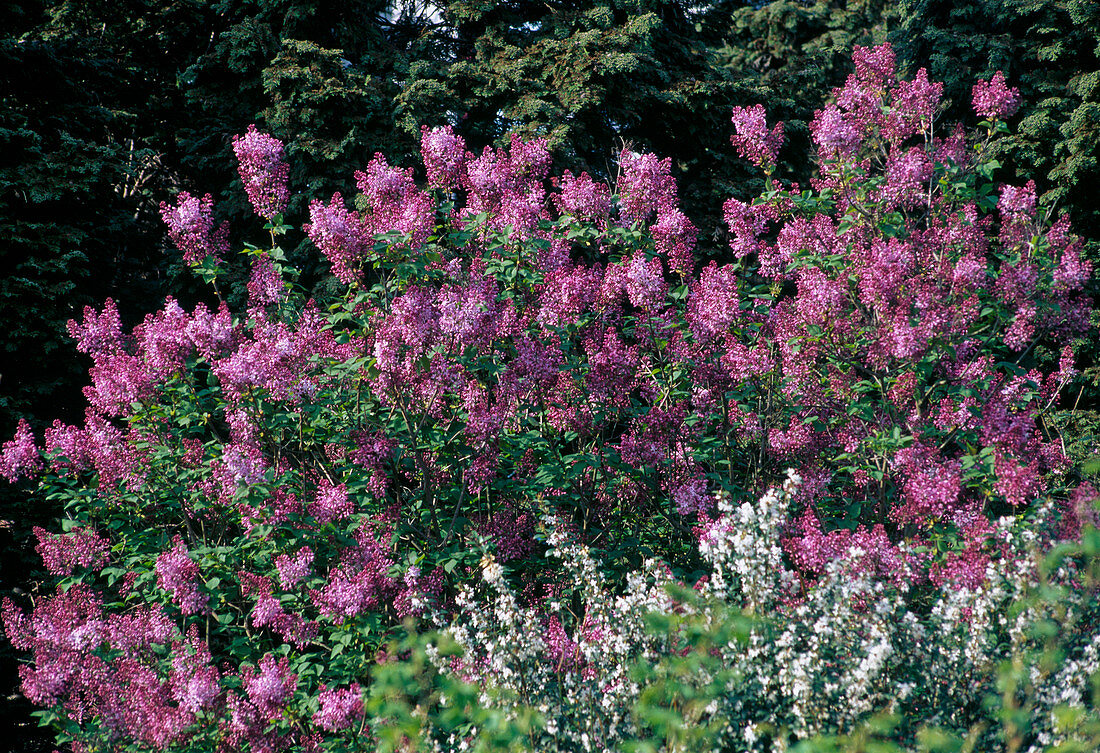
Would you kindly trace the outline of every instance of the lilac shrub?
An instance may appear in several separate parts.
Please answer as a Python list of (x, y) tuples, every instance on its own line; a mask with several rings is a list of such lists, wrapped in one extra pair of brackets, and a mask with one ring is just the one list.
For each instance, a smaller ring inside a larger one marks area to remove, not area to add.
[[(303, 228), (342, 285), (329, 299), (308, 298), (277, 248), (289, 191), (283, 145), (254, 129), (233, 141), (244, 186), (274, 248), (248, 247), (252, 267), (241, 311), (220, 299), (228, 232), (214, 226), (212, 201), (183, 194), (161, 212), (186, 262), (214, 284), (219, 304), (186, 308), (173, 299), (128, 330), (110, 301), (69, 324), (78, 348), (92, 359), (85, 422), (48, 427), (39, 443), (25, 423), (3, 448), (0, 472), (11, 480), (31, 476), (66, 505), (61, 532), (38, 534), (56, 590), (30, 609), (5, 602), (5, 633), (32, 661), (21, 670), (24, 691), (79, 749), (373, 750), (387, 726), (365, 710), (374, 680), (390, 671), (372, 658), (411, 619), (443, 623), (469, 652), (446, 677), (482, 682), (494, 656), (473, 582), (489, 572), (488, 598), (524, 634), (516, 646), (546, 646), (539, 682), (564, 682), (555, 701), (522, 692), (512, 704), (573, 720), (581, 748), (641, 730), (621, 707), (645, 689), (626, 680), (625, 657), (657, 658), (685, 650), (673, 635), (608, 645), (618, 626), (641, 635), (641, 609), (674, 610), (659, 588), (709, 570), (708, 596), (755, 615), (800, 621), (796, 608), (837, 611), (840, 645), (782, 630), (768, 637), (760, 661), (787, 667), (773, 677), (748, 674), (763, 699), (786, 698), (781, 724), (798, 736), (843, 727), (881, 705), (901, 656), (903, 609), (931, 609), (940, 593), (980, 593), (1001, 576), (1003, 527), (1038, 525), (1041, 500), (1050, 540), (1075, 538), (1088, 520), (1088, 487), (1069, 493), (1069, 467), (1046, 416), (1074, 371), (1071, 341), (1088, 320), (1082, 289), (1091, 272), (1065, 219), (1050, 223), (1032, 187), (996, 186), (984, 144), (1014, 107), (1014, 92), (997, 80), (974, 90), (981, 123), (972, 134), (936, 123), (939, 84), (897, 79), (889, 47), (856, 50), (856, 72), (813, 123), (821, 171), (809, 189), (771, 180), (784, 133), (759, 107), (733, 111), (733, 147), (770, 177), (761, 198), (725, 204), (734, 263), (699, 267), (693, 256), (698, 232), (680, 209), (670, 161), (624, 150), (613, 188), (585, 174), (551, 177), (552, 157), (541, 139), (473, 153), (449, 126), (421, 132), (426, 182), (378, 154), (356, 177), (360, 196), (313, 201)], [(770, 507), (753, 506), (790, 466), (802, 482)], [(828, 659), (837, 669), (832, 679), (806, 679), (812, 664)], [(586, 718), (598, 676), (609, 707)], [(1041, 369), (1038, 349), (1062, 354), (1057, 371)], [(745, 531), (769, 530), (765, 551)], [(639, 612), (627, 623), (619, 596)], [(562, 609), (579, 598), (588, 611)]]

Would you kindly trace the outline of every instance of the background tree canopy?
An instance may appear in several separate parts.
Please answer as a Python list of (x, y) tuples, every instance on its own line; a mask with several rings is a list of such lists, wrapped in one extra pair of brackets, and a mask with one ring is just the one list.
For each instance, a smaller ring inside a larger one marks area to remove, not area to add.
[[(729, 150), (730, 107), (763, 103), (788, 129), (779, 171), (786, 178), (805, 179), (811, 164), (807, 125), (815, 107), (848, 76), (852, 45), (891, 41), (909, 72), (925, 66), (931, 78), (945, 82), (945, 101), (952, 119), (969, 110), (971, 83), (1000, 69), (1024, 99), (1013, 133), (995, 145), (1018, 172), (1002, 176), (1013, 184), (1033, 180), (1054, 212), (1069, 211), (1094, 260), (1100, 237), (1100, 208), (1089, 190), (1100, 182), (1100, 7), (1091, 0), (902, 0), (778, 0), (768, 3), (631, 0), (526, 2), (334, 0), (36, 0), (0, 3), (0, 204), (0, 433), (10, 438), (21, 415), (38, 429), (57, 418), (76, 421), (83, 411), (82, 381), (88, 364), (75, 357), (64, 324), (84, 307), (113, 296), (127, 322), (156, 307), (168, 292), (186, 301), (203, 295), (182, 274), (178, 253), (167, 244), (157, 207), (183, 189), (199, 195), (218, 186), (217, 212), (239, 228), (252, 214), (236, 184), (231, 139), (253, 122), (287, 143), (293, 214), (301, 216), (308, 198), (351, 189), (352, 173), (381, 151), (400, 164), (413, 164), (421, 125), (451, 124), (473, 149), (506, 142), (511, 133), (546, 136), (556, 167), (613, 179), (623, 146), (671, 157), (684, 210), (700, 229), (700, 253), (716, 259), (729, 254), (719, 212), (724, 197), (755, 195), (759, 174)], [(55, 516), (6, 488), (0, 494), (1, 591), (30, 588), (37, 565), (28, 541), (30, 527)], [(291, 253), (312, 284), (325, 285), (324, 268), (296, 229)], [(1065, 418), (1080, 454), (1093, 445), (1094, 415), (1078, 410)], [(1095, 347), (1086, 366), (1077, 408), (1096, 409)], [(14, 683), (14, 657), (4, 656), (5, 694)], [(10, 703), (9, 725), (24, 721), (27, 709)], [(28, 731), (12, 747), (40, 745)]]

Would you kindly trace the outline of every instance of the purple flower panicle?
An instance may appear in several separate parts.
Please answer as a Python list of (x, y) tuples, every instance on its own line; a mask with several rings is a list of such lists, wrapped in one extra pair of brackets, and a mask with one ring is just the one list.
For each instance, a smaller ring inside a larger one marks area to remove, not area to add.
[(1013, 115), (1019, 108), (1021, 102), (1019, 90), (1013, 87), (1006, 87), (1004, 74), (998, 70), (989, 81), (980, 81), (972, 87), (972, 103), (975, 113), (980, 117), (990, 120), (1004, 120)]
[(284, 146), (281, 141), (256, 129), (255, 125), (250, 125), (244, 136), (233, 136), (233, 148), (238, 160), (238, 170), (251, 204), (258, 215), (271, 221), (285, 210), (290, 195), (287, 186), (288, 166), (283, 160)]

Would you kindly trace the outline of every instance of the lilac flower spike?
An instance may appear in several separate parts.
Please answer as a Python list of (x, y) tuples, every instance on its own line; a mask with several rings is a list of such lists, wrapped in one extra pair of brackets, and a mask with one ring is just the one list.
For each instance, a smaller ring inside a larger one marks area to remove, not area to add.
[(972, 93), (972, 103), (975, 113), (983, 118), (991, 120), (1005, 120), (1018, 110), (1020, 103), (1020, 94), (1018, 89), (1007, 87), (1005, 83), (1005, 77), (1001, 71), (997, 71), (988, 82), (980, 81), (973, 86)]
[(759, 167), (767, 167), (775, 165), (779, 150), (784, 140), (784, 124), (780, 121), (769, 131), (766, 124), (766, 111), (763, 105), (758, 104), (750, 108), (740, 107), (733, 107), (731, 120), (735, 129), (735, 134), (731, 136), (731, 142), (737, 150), (739, 155)]
[(185, 263), (194, 264), (211, 255), (219, 259), (228, 249), (228, 224), (223, 222), (219, 228), (214, 228), (212, 213), (213, 200), (209, 193), (200, 198), (194, 197), (187, 192), (182, 192), (178, 195), (176, 207), (171, 206), (164, 202), (160, 202), (160, 213), (169, 230), (169, 236), (175, 245), (183, 252)]
[(251, 203), (258, 215), (270, 220), (285, 210), (289, 197), (287, 185), (288, 167), (283, 160), (284, 146), (281, 141), (267, 134), (259, 132), (254, 125), (250, 125), (245, 136), (234, 136), (233, 147), (239, 163), (239, 173)]

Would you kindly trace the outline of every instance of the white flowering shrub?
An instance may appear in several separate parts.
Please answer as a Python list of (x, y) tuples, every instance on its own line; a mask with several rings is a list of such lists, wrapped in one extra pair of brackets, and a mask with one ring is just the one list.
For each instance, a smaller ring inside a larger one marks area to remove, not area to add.
[[(476, 686), (478, 706), (529, 723), (524, 749), (544, 751), (669, 750), (773, 751), (859, 748), (854, 735), (872, 735), (870, 721), (886, 750), (929, 750), (967, 743), (971, 750), (1094, 751), (1100, 743), (1100, 608), (1097, 603), (1099, 535), (1087, 527), (1080, 545), (1063, 545), (1041, 558), (1041, 518), (1024, 526), (1006, 519), (997, 524), (989, 546), (997, 551), (980, 582), (913, 585), (911, 573), (896, 570), (888, 578), (857, 543), (830, 560), (816, 580), (801, 579), (784, 561), (782, 541), (801, 479), (792, 471), (782, 488), (770, 491), (755, 504), (718, 501), (719, 516), (701, 533), (699, 551), (712, 571), (692, 589), (677, 583), (665, 565), (650, 559), (617, 593), (592, 555), (557, 519), (545, 519), (550, 557), (559, 560), (568, 579), (558, 600), (530, 600), (513, 590), (501, 565), (490, 557), (482, 562), (483, 582), (461, 591), (458, 614), (441, 622), (442, 635), (462, 653), (429, 651), (441, 675)], [(428, 750), (462, 750), (479, 732), (468, 728), (423, 738)]]

